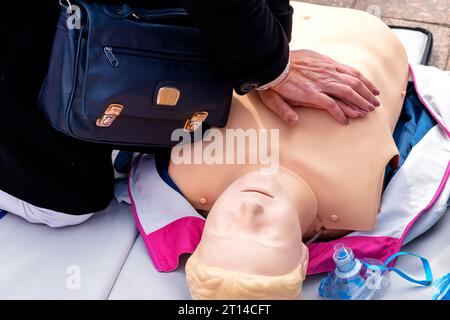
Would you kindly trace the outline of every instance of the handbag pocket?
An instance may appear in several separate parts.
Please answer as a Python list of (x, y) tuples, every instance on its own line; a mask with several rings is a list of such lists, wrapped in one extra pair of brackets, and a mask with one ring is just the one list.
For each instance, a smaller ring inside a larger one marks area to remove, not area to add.
[[(129, 117), (133, 118), (154, 119), (177, 120), (183, 122), (196, 111), (205, 111), (211, 114), (209, 124), (216, 126), (223, 126), (222, 122), (215, 119), (222, 117), (221, 111), (228, 112), (225, 108), (227, 101), (222, 105), (218, 104), (220, 96), (226, 97), (227, 93), (221, 90), (226, 87), (226, 80), (223, 80), (222, 71), (209, 57), (186, 52), (175, 52), (136, 48), (127, 48), (109, 45), (105, 45), (98, 48), (99, 56), (96, 65), (100, 66), (99, 72), (89, 75), (83, 107), (83, 118), (89, 121), (97, 119), (110, 104), (121, 104), (124, 108), (119, 118)], [(158, 104), (158, 97), (162, 88), (174, 88), (180, 93), (175, 105)], [(212, 79), (223, 82), (223, 86), (219, 83), (215, 86), (206, 88), (203, 84)], [(205, 91), (199, 96), (198, 89), (204, 87)], [(91, 87), (95, 87), (95, 90), (87, 90)]]

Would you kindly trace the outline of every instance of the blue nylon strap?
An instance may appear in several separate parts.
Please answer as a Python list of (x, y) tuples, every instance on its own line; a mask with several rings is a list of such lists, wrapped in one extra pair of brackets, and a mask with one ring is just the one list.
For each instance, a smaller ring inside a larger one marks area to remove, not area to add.
[(5, 210), (0, 209), (0, 219), (4, 217), (8, 212), (4, 211)]
[[(413, 253), (403, 252), (398, 252), (387, 259), (385, 263), (380, 266), (372, 265), (368, 263), (364, 262), (367, 268), (384, 271), (394, 271), (403, 278), (409, 281), (420, 285), (427, 286), (431, 284), (433, 280), (431, 269), (428, 260), (420, 256)], [(417, 280), (409, 276), (405, 273), (399, 269), (394, 267), (387, 267), (390, 263), (390, 262), (398, 257), (404, 255), (408, 255), (416, 257), (420, 259), (423, 265), (425, 276), (425, 280)]]

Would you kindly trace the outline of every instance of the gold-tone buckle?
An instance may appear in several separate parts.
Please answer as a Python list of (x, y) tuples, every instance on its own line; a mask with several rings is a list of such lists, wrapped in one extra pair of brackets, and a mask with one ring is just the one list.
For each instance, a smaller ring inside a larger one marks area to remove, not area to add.
[(191, 133), (196, 131), (208, 117), (208, 112), (204, 111), (200, 111), (202, 112), (196, 112), (190, 119), (186, 120), (184, 127), (184, 130)]
[(180, 89), (178, 89), (174, 87), (163, 87), (159, 89), (157, 97), (157, 105), (166, 106), (176, 106), (179, 100), (181, 94), (179, 90)]
[(112, 125), (112, 124), (121, 113), (123, 110), (123, 105), (117, 104), (112, 104), (108, 106), (108, 107), (105, 111), (102, 117), (98, 118), (96, 124), (99, 127), (108, 127)]

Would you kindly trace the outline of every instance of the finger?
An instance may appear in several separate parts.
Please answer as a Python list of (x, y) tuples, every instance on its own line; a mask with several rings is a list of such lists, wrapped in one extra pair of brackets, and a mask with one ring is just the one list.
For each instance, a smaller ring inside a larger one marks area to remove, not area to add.
[[(338, 105), (347, 117), (352, 118), (359, 118), (364, 117), (367, 113), (367, 112), (351, 105), (344, 102), (340, 100), (335, 100)], [(302, 106), (302, 104), (296, 102), (288, 99), (284, 99), (292, 106)], [(304, 106), (309, 106), (317, 108), (319, 106), (317, 105), (312, 103), (308, 103), (303, 105)], [(333, 103), (330, 101), (326, 102), (329, 103)], [(340, 119), (339, 122), (341, 122)]]
[(336, 102), (341, 109), (346, 115), (347, 117), (355, 119), (364, 117), (367, 113), (362, 111), (361, 109), (358, 109), (350, 105), (349, 105), (342, 101), (338, 100)]
[(292, 108), (278, 93), (274, 91), (269, 89), (269, 90), (260, 91), (259, 94), (263, 102), (266, 106), (280, 117), (286, 123), (291, 126), (295, 124), (298, 120), (298, 116), (296, 112)]
[(341, 74), (340, 77), (341, 82), (349, 86), (354, 90), (361, 96), (376, 107), (379, 107), (381, 104), (379, 100), (376, 97), (367, 87), (362, 81), (355, 77), (347, 74)]
[(365, 86), (375, 95), (380, 95), (380, 92), (376, 86), (369, 80), (359, 71), (347, 65), (341, 64), (337, 64), (336, 68), (338, 72), (347, 74), (357, 78), (364, 83)]
[(332, 117), (333, 117), (339, 122), (345, 125), (346, 125), (350, 122), (349, 121), (346, 115), (343, 111), (339, 106), (337, 102), (332, 98), (324, 94), (317, 94), (313, 96), (312, 95), (311, 99), (314, 103), (316, 105), (324, 109), (329, 112)]
[(324, 89), (324, 93), (332, 96), (348, 103), (368, 112), (375, 110), (375, 106), (369, 102), (353, 90), (350, 86), (335, 82), (328, 84)]

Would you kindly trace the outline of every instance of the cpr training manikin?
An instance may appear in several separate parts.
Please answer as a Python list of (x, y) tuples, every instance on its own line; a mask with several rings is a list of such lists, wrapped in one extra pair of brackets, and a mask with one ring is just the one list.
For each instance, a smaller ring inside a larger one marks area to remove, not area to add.
[[(382, 106), (362, 119), (352, 120), (348, 127), (338, 123), (325, 112), (307, 108), (298, 108), (299, 123), (293, 128), (286, 126), (264, 106), (254, 93), (240, 98), (235, 96), (227, 129), (276, 128), (280, 130), (280, 169), (277, 175), (261, 176), (257, 167), (245, 165), (171, 165), (168, 172), (181, 191), (197, 209), (210, 210), (201, 242), (187, 266), (187, 280), (194, 298), (294, 298), (299, 297), (300, 286), (306, 271), (307, 252), (299, 240), (307, 241), (324, 226), (324, 235), (332, 237), (348, 230), (366, 230), (374, 228), (379, 206), (386, 165), (398, 155), (392, 136), (402, 105), (408, 78), (408, 63), (406, 54), (400, 42), (387, 26), (375, 17), (363, 12), (304, 4), (295, 16), (292, 47), (316, 51), (359, 70), (380, 89)], [(200, 202), (201, 198), (208, 199), (207, 205)], [(222, 283), (207, 290), (212, 283)], [(240, 178), (230, 185), (236, 177)]]
[[(169, 271), (179, 266), (177, 261), (172, 260), (170, 250), (176, 250), (175, 254), (193, 253), (186, 265), (187, 282), (193, 299), (300, 299), (302, 286), (307, 270), (310, 253), (305, 243), (312, 239), (331, 240), (341, 238), (353, 232), (370, 232), (375, 229), (380, 210), (386, 167), (398, 165), (399, 152), (392, 136), (402, 109), (409, 77), (408, 60), (405, 50), (399, 40), (381, 20), (365, 12), (299, 3), (295, 9), (291, 48), (297, 50), (313, 50), (360, 71), (379, 88), (381, 106), (374, 111), (345, 125), (339, 123), (323, 110), (297, 107), (299, 122), (293, 127), (289, 127), (264, 106), (255, 91), (243, 96), (234, 95), (229, 121), (225, 129), (220, 129), (224, 136), (229, 129), (279, 130), (279, 145), (275, 151), (279, 153), (279, 160), (275, 171), (269, 174), (261, 169), (261, 164), (179, 163), (173, 160), (180, 157), (180, 149), (174, 148), (166, 175), (173, 186), (152, 180), (152, 187), (148, 182), (156, 166), (152, 156), (144, 156), (137, 161), (130, 177), (130, 192), (138, 225), (156, 268), (160, 271)], [(152, 218), (143, 216), (148, 210), (177, 212), (180, 216)], [(172, 234), (179, 233), (178, 239), (169, 239), (158, 231), (148, 238), (150, 232), (169, 224)], [(161, 198), (170, 193), (174, 195), (163, 210), (160, 204), (155, 204), (155, 194), (160, 194)], [(195, 147), (205, 149), (212, 143), (210, 138), (189, 145), (193, 156)], [(259, 148), (245, 148), (246, 159), (257, 155)], [(238, 145), (227, 149), (226, 141), (222, 150), (238, 152)], [(188, 240), (179, 240), (184, 236), (187, 229), (192, 230)], [(153, 192), (152, 201), (143, 198)], [(167, 243), (156, 247), (156, 241)]]

